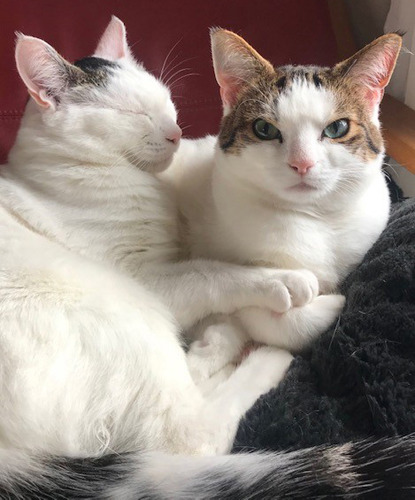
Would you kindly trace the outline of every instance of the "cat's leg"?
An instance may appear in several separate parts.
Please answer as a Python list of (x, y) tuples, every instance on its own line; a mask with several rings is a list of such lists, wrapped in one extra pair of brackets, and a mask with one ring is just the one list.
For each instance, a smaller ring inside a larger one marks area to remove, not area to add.
[[(283, 378), (292, 360), (292, 356), (289, 352), (272, 347), (260, 347), (246, 357), (227, 379), (211, 390), (197, 403), (199, 407), (193, 416), (189, 408), (189, 401), (197, 401), (200, 394), (199, 389), (194, 387), (176, 388), (174, 397), (175, 403), (175, 412), (169, 424), (171, 428), (168, 434), (174, 436), (175, 440), (171, 446), (179, 446), (182, 453), (187, 446), (187, 452), (195, 454), (220, 454), (228, 452), (231, 448), (240, 420), (251, 407), (259, 397), (278, 385)], [(170, 450), (177, 453), (177, 448)]]
[[(188, 365), (194, 380), (204, 393), (208, 392), (222, 381), (226, 379), (240, 361), (243, 349), (250, 339), (269, 344), (288, 348), (288, 344), (279, 344), (275, 332), (281, 329), (288, 320), (284, 318), (282, 327), (274, 324), (273, 318), (280, 316), (267, 310), (252, 308), (254, 319), (259, 318), (258, 328), (252, 328), (248, 330), (251, 335), (247, 335), (245, 325), (239, 319), (239, 313), (235, 313), (232, 317), (223, 315), (214, 317), (209, 323), (202, 321), (197, 330), (204, 329), (199, 335), (200, 339), (193, 342), (190, 347), (188, 354)], [(305, 303), (312, 295), (308, 289), (301, 290), (298, 285), (289, 287), (297, 290), (297, 294), (292, 298), (294, 305)], [(293, 328), (285, 327), (287, 336), (296, 340), (302, 335), (295, 334)], [(323, 327), (311, 319), (310, 324), (320, 332)], [(289, 318), (290, 325), (294, 320), (293, 314)], [(265, 323), (264, 331), (261, 331), (261, 326)], [(285, 337), (282, 332), (279, 337)], [(297, 306), (292, 310), (298, 310)], [(296, 311), (295, 316), (300, 315)], [(272, 337), (269, 332), (273, 331)], [(244, 311), (252, 309), (244, 309)], [(242, 313), (243, 318), (245, 313)]]
[(306, 270), (279, 270), (267, 268), (248, 267), (213, 261), (203, 260), (192, 261), (169, 264), (159, 264), (155, 266), (147, 266), (141, 269), (137, 278), (160, 297), (172, 312), (183, 329), (187, 329), (210, 314), (223, 313), (227, 314), (246, 307), (254, 306), (267, 308), (279, 313), (285, 312), (294, 306), (301, 306), (311, 301), (318, 293), (318, 281), (314, 274)]
[[(208, 444), (207, 453), (225, 453), (229, 451), (233, 443), (240, 420), (253, 405), (259, 397), (278, 385), (284, 377), (290, 365), (293, 358), (289, 352), (272, 347), (261, 347), (248, 355), (235, 370), (226, 381), (220, 384), (208, 394), (201, 424), (202, 430), (205, 426), (205, 432), (208, 437)], [(212, 426), (211, 422), (217, 423)]]
[(256, 341), (276, 346), (293, 351), (297, 351), (306, 347), (332, 324), (340, 314), (344, 304), (345, 298), (341, 295), (321, 295), (303, 307), (295, 307), (283, 314), (276, 314), (266, 309), (254, 308), (246, 308), (236, 313), (236, 315), (250, 337)]

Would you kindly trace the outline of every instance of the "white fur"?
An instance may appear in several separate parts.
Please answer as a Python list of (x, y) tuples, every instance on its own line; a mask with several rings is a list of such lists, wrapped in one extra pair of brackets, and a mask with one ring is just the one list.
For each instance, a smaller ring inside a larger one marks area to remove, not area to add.
[[(299, 80), (278, 101), (276, 108), (271, 110), (278, 118), (278, 125), (284, 139), (282, 144), (277, 140), (250, 144), (236, 154), (223, 152), (211, 136), (193, 142), (183, 141), (172, 166), (164, 175), (165, 180), (176, 187), (179, 204), (187, 225), (183, 233), (191, 255), (195, 257), (213, 258), (245, 265), (263, 265), (280, 269), (298, 269), (299, 276), (305, 278), (303, 268), (313, 272), (318, 280), (311, 292), (300, 298), (299, 305), (308, 304), (279, 316), (264, 309), (252, 308), (235, 313), (233, 320), (255, 340), (293, 350), (301, 349), (329, 326), (341, 311), (344, 301), (341, 295), (325, 295), (315, 298), (318, 290), (324, 294), (335, 292), (339, 284), (360, 261), (386, 225), (389, 212), (389, 195), (381, 169), (382, 153), (373, 161), (365, 163), (341, 145), (321, 138), (323, 129), (335, 119), (335, 98), (329, 91)], [(303, 177), (289, 165), (292, 157), (308, 158), (314, 166)], [(205, 336), (203, 343), (206, 359), (210, 352), (222, 353), (228, 342), (210, 342)], [(214, 373), (221, 367), (206, 365), (205, 370)], [(229, 349), (228, 362), (234, 358), (233, 349)], [(216, 327), (226, 332), (229, 327), (223, 324)], [(310, 276), (307, 281), (310, 286), (312, 281)], [(299, 186), (303, 182), (310, 187)], [(216, 323), (212, 319), (210, 329)]]
[[(202, 454), (223, 453), (230, 449), (239, 420), (259, 396), (279, 383), (292, 358), (288, 352), (266, 347), (246, 359), (225, 383), (210, 388), (209, 396), (204, 396), (191, 377), (179, 332), (212, 313), (230, 314), (239, 309), (257, 306), (283, 313), (293, 305), (293, 297), (303, 293), (304, 283), (285, 271), (228, 264), (207, 260), (181, 261), (175, 203), (155, 174), (166, 166), (178, 146), (168, 139), (177, 117), (167, 89), (133, 60), (119, 39), (115, 53), (122, 56), (102, 87), (64, 85), (56, 95), (47, 90), (47, 75), (59, 71), (63, 63), (41, 40), (19, 37), (18, 66), (22, 72), (34, 56), (38, 64), (46, 63), (46, 70), (28, 106), (8, 165), (2, 168), (0, 182), (0, 324), (1, 373), (0, 446), (4, 448), (24, 448), (57, 454), (98, 455), (108, 451), (151, 450), (158, 449), (174, 453)], [(114, 17), (98, 47), (102, 58), (111, 37), (126, 36)]]

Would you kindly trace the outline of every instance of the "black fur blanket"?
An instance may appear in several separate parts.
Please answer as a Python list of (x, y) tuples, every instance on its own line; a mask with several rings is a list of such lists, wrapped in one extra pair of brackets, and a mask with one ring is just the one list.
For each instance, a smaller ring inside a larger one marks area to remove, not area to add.
[(281, 385), (260, 399), (241, 423), (235, 443), (234, 451), (260, 449), (295, 449), (326, 443), (340, 443), (353, 439), (407, 434), (415, 431), (415, 199), (394, 204), (388, 225), (377, 242), (368, 253), (362, 263), (347, 279), (342, 288), (347, 300), (345, 308), (340, 318), (314, 345), (310, 353), (296, 357)]

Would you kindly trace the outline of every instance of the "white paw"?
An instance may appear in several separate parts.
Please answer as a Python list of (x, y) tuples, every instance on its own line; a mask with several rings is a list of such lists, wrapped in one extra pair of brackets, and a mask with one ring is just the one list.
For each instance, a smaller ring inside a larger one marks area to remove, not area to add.
[(311, 272), (307, 270), (287, 270), (282, 278), (282, 279), (290, 294), (293, 308), (305, 305), (311, 302), (315, 298), (317, 297), (319, 290), (319, 285), (317, 277)]
[(338, 294), (332, 294), (328, 295), (321, 295), (317, 297), (307, 306), (307, 310), (313, 318), (313, 322), (316, 326), (318, 325), (320, 330), (324, 330), (330, 326), (340, 314), (345, 304), (345, 296)]
[(319, 288), (317, 278), (313, 273), (307, 270), (289, 270), (267, 269), (260, 269), (264, 276), (262, 286), (263, 295), (265, 300), (259, 306), (266, 307), (277, 313), (283, 313), (294, 307), (305, 305), (311, 301), (317, 296)]
[(320, 295), (303, 307), (295, 307), (283, 314), (278, 315), (266, 309), (254, 308), (248, 308), (238, 311), (237, 315), (247, 333), (253, 340), (293, 351), (298, 351), (308, 346), (311, 342), (325, 331), (338, 317), (344, 305), (345, 299), (342, 295)]
[(200, 340), (194, 341), (191, 345), (189, 351), (200, 357), (204, 358), (218, 355), (229, 362), (234, 360), (239, 355), (246, 340), (242, 332), (232, 325), (224, 324), (219, 324), (207, 327)]
[(195, 341), (191, 344), (187, 355), (188, 365), (194, 379), (198, 383), (209, 378), (230, 363), (233, 363), (240, 355), (246, 340), (245, 334), (232, 324), (221, 323), (223, 324), (211, 325), (205, 331), (201, 339)]

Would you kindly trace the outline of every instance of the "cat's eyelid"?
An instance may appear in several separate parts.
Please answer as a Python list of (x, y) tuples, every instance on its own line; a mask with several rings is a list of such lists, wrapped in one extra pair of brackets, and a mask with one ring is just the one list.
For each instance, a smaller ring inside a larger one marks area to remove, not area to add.
[(351, 119), (343, 116), (342, 117), (336, 118), (331, 120), (327, 122), (327, 124), (325, 128), (330, 125), (336, 122), (344, 120), (345, 121), (349, 123), (351, 122)]
[(149, 118), (150, 118), (148, 114), (144, 112), (130, 110), (116, 107), (110, 106), (101, 106), (100, 105), (101, 109), (105, 109), (114, 110), (123, 113), (127, 114), (140, 115), (146, 116)]
[(143, 112), (135, 111), (119, 108), (110, 108), (118, 111), (122, 113), (137, 115), (143, 115), (149, 117), (147, 113)]

